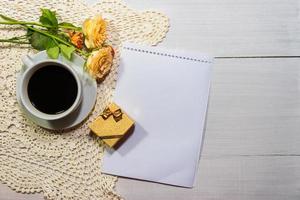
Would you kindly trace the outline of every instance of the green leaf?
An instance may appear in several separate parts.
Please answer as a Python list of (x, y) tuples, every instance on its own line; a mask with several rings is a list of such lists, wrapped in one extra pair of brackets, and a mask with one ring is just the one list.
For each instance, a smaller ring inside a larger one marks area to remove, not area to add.
[(70, 38), (69, 37), (66, 33), (62, 32), (63, 33), (54, 34), (61, 39), (62, 39), (67, 42), (70, 42)]
[(71, 46), (68, 46), (63, 44), (59, 44), (59, 46), (61, 50), (62, 55), (69, 60), (71, 60), (72, 54), (75, 50), (75, 47)]
[(65, 22), (63, 22), (58, 25), (62, 26), (73, 27), (77, 27), (71, 23)]
[(73, 30), (77, 30), (80, 31), (81, 29), (82, 28), (78, 27), (71, 23), (65, 22), (63, 22), (59, 24), (59, 26), (65, 29), (69, 29), (68, 28)]
[(55, 47), (47, 48), (47, 54), (50, 58), (55, 59), (57, 59), (59, 55), (59, 47), (57, 46), (53, 46)]
[(27, 33), (26, 33), (28, 37), (33, 36), (31, 35), (35, 32), (31, 30), (32, 29), (27, 28)]
[(48, 9), (41, 9), (42, 13), (41, 17), (40, 15), (40, 20), (39, 20), (42, 24), (50, 26), (53, 26), (55, 29), (58, 25), (58, 21), (56, 17), (56, 13), (55, 12)]
[(30, 41), (31, 45), (33, 48), (42, 51), (40, 50), (45, 50), (49, 48), (54, 47), (56, 45), (52, 38), (46, 36), (37, 32), (33, 32), (30, 38), (29, 39), (29, 43)]

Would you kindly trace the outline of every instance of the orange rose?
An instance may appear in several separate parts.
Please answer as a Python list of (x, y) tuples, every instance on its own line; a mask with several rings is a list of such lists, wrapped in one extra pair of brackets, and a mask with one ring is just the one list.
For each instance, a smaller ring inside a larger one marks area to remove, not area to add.
[(75, 45), (77, 48), (82, 49), (83, 47), (83, 33), (79, 32), (71, 31), (69, 33), (68, 31), (69, 38), (70, 36), (71, 43)]
[(113, 63), (114, 51), (112, 47), (111, 46), (107, 46), (97, 51), (92, 52), (90, 56), (88, 57), (86, 65), (87, 69), (88, 72), (99, 81), (103, 79), (109, 72)]
[(82, 28), (85, 36), (85, 44), (87, 48), (97, 48), (101, 47), (106, 39), (107, 35), (106, 34), (106, 29), (107, 25), (105, 20), (99, 15), (96, 15), (95, 17), (85, 20), (85, 21)]

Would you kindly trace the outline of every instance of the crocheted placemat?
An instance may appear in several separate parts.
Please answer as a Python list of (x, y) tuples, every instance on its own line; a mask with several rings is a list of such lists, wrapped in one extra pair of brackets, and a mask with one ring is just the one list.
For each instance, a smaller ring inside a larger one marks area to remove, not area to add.
[[(95, 137), (89, 134), (88, 123), (101, 113), (104, 108), (110, 101), (116, 81), (116, 77), (120, 54), (119, 50), (123, 41), (127, 41), (155, 45), (165, 37), (169, 27), (169, 22), (166, 16), (158, 12), (151, 11), (139, 12), (129, 8), (120, 0), (104, 0), (90, 7), (80, 0), (32, 0), (28, 1), (20, 0), (0, 0), (0, 13), (18, 19), (33, 21), (37, 21), (40, 14), (40, 8), (48, 8), (56, 11), (61, 20), (71, 22), (80, 26), (85, 19), (100, 12), (108, 21), (108, 28), (109, 42), (115, 49), (116, 54), (111, 72), (104, 82), (98, 85), (98, 97), (94, 110), (87, 120), (75, 129), (67, 132), (60, 132), (48, 131), (39, 127), (26, 119), (18, 106), (16, 98), (16, 74), (20, 69), (22, 64), (20, 59), (22, 55), (37, 53), (26, 46), (22, 46), (7, 44), (0, 44), (0, 99), (0, 181), (18, 192), (27, 193), (43, 193), (46, 199), (120, 199), (114, 188), (117, 177), (101, 174), (101, 163), (104, 150), (103, 143)], [(7, 38), (24, 33), (23, 29), (0, 26), (0, 38)]]

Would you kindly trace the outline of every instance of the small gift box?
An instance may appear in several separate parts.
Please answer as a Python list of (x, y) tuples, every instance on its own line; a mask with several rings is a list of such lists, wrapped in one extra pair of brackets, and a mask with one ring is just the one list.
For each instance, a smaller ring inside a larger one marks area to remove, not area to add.
[(103, 140), (108, 146), (113, 147), (123, 139), (125, 135), (129, 133), (134, 124), (134, 122), (119, 106), (114, 103), (111, 103), (96, 120), (89, 125), (90, 129), (98, 136), (102, 138)]

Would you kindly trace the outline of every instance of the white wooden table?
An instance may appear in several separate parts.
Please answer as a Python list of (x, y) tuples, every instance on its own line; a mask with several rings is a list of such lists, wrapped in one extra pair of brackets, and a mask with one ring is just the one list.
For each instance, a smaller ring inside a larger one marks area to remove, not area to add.
[[(226, 199), (234, 200), (245, 199), (296, 199), (300, 199), (300, 16), (300, 0), (151, 0), (127, 0), (126, 2), (133, 7), (143, 10), (153, 8), (164, 12), (171, 18), (171, 28), (166, 39), (160, 46), (205, 52), (216, 56), (205, 136), (196, 184), (193, 189), (187, 189), (146, 182), (120, 178), (117, 184), (117, 191), (128, 200), (151, 200), (156, 199), (171, 200)], [(24, 195), (13, 192), (4, 185), (0, 185), (0, 200), (41, 200), (43, 195)]]

